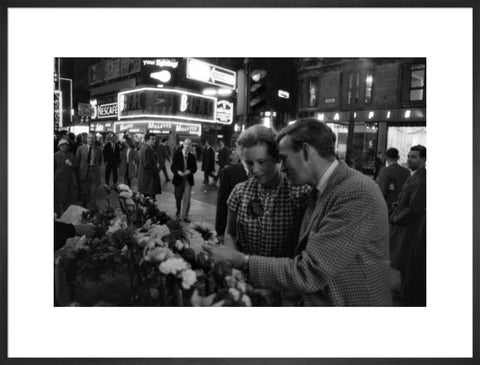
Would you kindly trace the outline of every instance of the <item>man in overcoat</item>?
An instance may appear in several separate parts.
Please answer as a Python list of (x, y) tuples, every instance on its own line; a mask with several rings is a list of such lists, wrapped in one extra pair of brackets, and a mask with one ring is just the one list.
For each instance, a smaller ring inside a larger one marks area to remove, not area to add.
[[(390, 217), (391, 229), (390, 238), (391, 266), (400, 271), (402, 279), (401, 294), (400, 300), (403, 300), (405, 288), (407, 273), (412, 264), (423, 268), (422, 271), (417, 271), (418, 280), (425, 281), (426, 272), (425, 255), (425, 242), (418, 238), (418, 233), (422, 227), (422, 222), (426, 226), (425, 222), (426, 210), (426, 148), (421, 145), (417, 145), (410, 148), (407, 163), (412, 173), (411, 177), (404, 184), (399, 196), (398, 203), (394, 204), (394, 208)], [(414, 262), (419, 259), (424, 262)], [(418, 248), (423, 246), (423, 250)]]
[(215, 171), (215, 152), (209, 141), (207, 140), (205, 144), (205, 147), (202, 156), (202, 171), (204, 171), (204, 179), (203, 183), (208, 185), (209, 183), (209, 178), (212, 177), (214, 178), (213, 172)]
[(97, 189), (100, 183), (100, 167), (103, 160), (103, 156), (101, 148), (95, 143), (95, 135), (91, 133), (87, 135), (87, 144), (78, 147), (76, 153), (76, 163), (78, 167), (78, 176), (81, 187), (81, 195), (82, 205), (90, 210), (96, 206)]
[(110, 175), (113, 174), (113, 183), (117, 185), (118, 177), (118, 167), (120, 163), (120, 147), (117, 143), (115, 135), (108, 137), (103, 149), (103, 154), (105, 166), (105, 182), (108, 186), (110, 179)]
[(308, 184), (313, 187), (301, 228), (293, 258), (279, 258), (245, 255), (228, 246), (205, 247), (215, 261), (226, 261), (248, 273), (251, 283), (254, 287), (280, 291), (297, 297), (296, 305), (313, 306), (389, 306), (392, 302), (389, 279), (388, 220), (386, 204), (378, 188), (373, 180), (354, 170), (335, 158), (335, 136), (329, 127), (315, 119), (303, 119), (290, 125), (281, 131), (278, 137), (282, 168), (296, 185)]
[(144, 142), (141, 147), (139, 153), (138, 176), (138, 191), (146, 196), (152, 197), (154, 200), (156, 194), (161, 194), (161, 187), (159, 173), (157, 166), (157, 159), (153, 148), (155, 144), (156, 138), (154, 134), (147, 132), (144, 138)]
[(387, 162), (387, 166), (381, 168), (378, 177), (378, 184), (386, 201), (390, 213), (393, 203), (398, 201), (399, 195), (404, 183), (410, 176), (410, 171), (398, 164), (399, 156), (399, 151), (395, 148), (390, 148), (385, 151), (385, 157)]

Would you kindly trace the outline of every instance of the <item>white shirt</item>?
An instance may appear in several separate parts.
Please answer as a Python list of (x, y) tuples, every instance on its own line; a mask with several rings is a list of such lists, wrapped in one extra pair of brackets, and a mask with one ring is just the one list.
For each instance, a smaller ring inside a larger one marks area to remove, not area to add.
[(319, 196), (322, 194), (331, 176), (338, 165), (338, 160), (335, 159), (322, 176), (319, 182), (316, 187), (316, 188), (319, 192)]

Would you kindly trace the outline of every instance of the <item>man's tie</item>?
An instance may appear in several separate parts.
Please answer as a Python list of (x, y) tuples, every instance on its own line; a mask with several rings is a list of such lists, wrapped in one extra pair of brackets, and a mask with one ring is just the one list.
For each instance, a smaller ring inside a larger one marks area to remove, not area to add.
[(87, 164), (90, 165), (92, 150), (92, 146), (89, 146), (89, 150), (87, 160)]

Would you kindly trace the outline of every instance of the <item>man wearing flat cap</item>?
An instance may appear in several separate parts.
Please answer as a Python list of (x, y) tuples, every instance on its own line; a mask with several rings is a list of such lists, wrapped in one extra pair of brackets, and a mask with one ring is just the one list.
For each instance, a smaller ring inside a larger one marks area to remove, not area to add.
[(410, 173), (408, 169), (403, 167), (398, 164), (399, 156), (399, 151), (395, 148), (390, 148), (385, 151), (385, 156), (387, 163), (387, 167), (382, 168), (379, 173), (378, 180), (378, 184), (386, 201), (389, 212), (391, 211), (393, 203), (397, 201), (402, 187), (406, 180), (410, 177)]

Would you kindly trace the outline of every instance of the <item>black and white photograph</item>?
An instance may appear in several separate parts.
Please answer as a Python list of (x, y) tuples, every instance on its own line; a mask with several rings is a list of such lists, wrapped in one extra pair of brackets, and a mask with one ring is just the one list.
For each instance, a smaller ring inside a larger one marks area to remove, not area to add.
[(374, 1), (358, 7), (353, 3), (331, 7), (312, 0), (296, 5), (273, 1), (203, 4), (159, 2), (75, 4), (60, 0), (57, 4), (2, 4), (2, 68), (2, 118), (0, 253), (3, 269), (0, 320), (3, 358), (53, 361), (152, 363), (159, 360), (169, 363), (322, 363), (414, 363), (427, 358), (456, 360), (477, 357), (478, 267), (478, 127), (478, 6), (474, 0), (455, 4), (446, 0), (382, 7)]
[(54, 144), (55, 270), (56, 306), (426, 306), (426, 126), (427, 61), (423, 58), (166, 58), (54, 58)]

